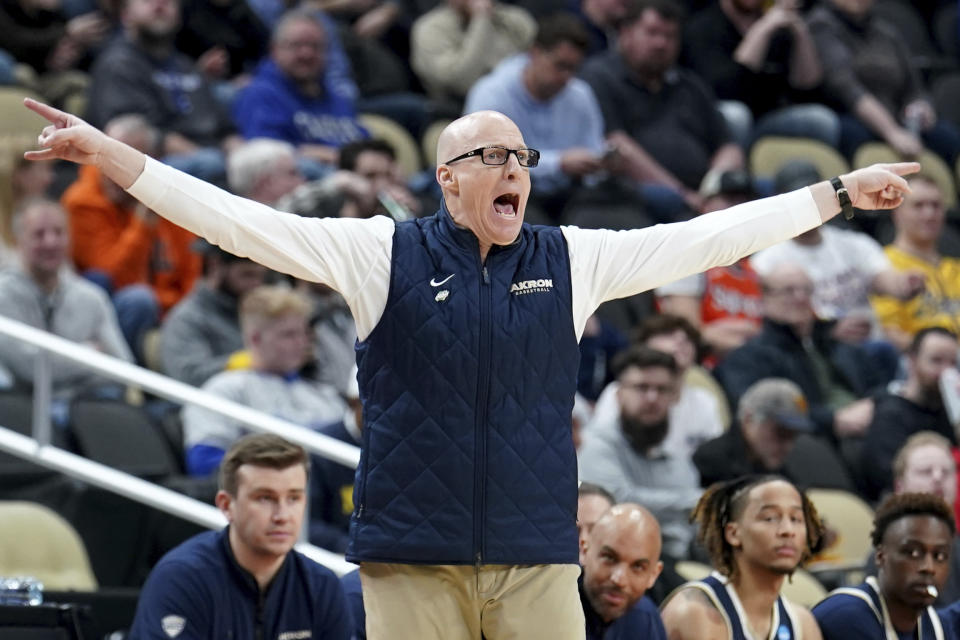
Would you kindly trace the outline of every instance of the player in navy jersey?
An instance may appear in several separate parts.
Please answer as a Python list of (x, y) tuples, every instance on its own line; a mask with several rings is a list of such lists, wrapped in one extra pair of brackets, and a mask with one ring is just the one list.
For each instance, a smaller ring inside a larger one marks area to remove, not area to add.
[(878, 574), (855, 587), (837, 589), (813, 608), (813, 613), (821, 628), (825, 640), (866, 640), (870, 639), (905, 640), (941, 640), (947, 637), (940, 620), (932, 606), (948, 575), (955, 524), (952, 511), (940, 496), (922, 493), (895, 494), (885, 500), (876, 511), (872, 536)]
[(698, 526), (698, 540), (709, 552), (715, 572), (705, 579), (684, 584), (664, 602), (661, 611), (670, 640), (818, 640), (822, 637), (813, 616), (807, 609), (791, 603), (779, 595), (784, 579), (795, 571), (806, 558), (820, 548), (824, 527), (807, 497), (788, 481), (778, 476), (750, 476), (712, 485), (702, 496), (692, 515)]

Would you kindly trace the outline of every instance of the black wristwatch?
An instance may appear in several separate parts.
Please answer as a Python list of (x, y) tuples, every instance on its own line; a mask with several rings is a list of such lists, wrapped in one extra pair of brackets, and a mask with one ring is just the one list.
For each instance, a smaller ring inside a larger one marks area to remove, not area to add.
[(854, 209), (847, 189), (843, 184), (839, 177), (832, 177), (830, 182), (834, 189), (843, 214), (846, 220), (852, 220), (854, 216)]

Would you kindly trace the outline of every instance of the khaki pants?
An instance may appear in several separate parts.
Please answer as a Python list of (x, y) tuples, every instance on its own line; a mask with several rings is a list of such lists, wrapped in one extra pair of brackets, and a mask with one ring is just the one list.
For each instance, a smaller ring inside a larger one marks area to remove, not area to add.
[(481, 640), (481, 635), (487, 640), (584, 640), (585, 623), (577, 585), (580, 569), (579, 565), (541, 565), (529, 566), (487, 565), (475, 566), (362, 563), (360, 569), (368, 640), (404, 639), (423, 640)]

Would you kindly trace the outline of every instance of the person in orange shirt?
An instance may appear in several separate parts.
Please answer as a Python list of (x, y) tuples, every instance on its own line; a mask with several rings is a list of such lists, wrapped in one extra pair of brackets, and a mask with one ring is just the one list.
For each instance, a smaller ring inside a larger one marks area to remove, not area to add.
[[(749, 264), (749, 257), (744, 257), (732, 265), (712, 268), (706, 271), (657, 288), (656, 295), (660, 311), (684, 317), (698, 330), (711, 352), (707, 365), (712, 367), (729, 352), (741, 345), (759, 332), (762, 320), (761, 289), (759, 277)], [(709, 171), (700, 188), (700, 195), (703, 200), (702, 215), (721, 210), (755, 199), (757, 195), (750, 174), (743, 170)]]
[[(63, 193), (62, 204), (69, 214), (73, 241), (73, 260), (78, 271), (89, 279), (101, 285), (111, 294), (124, 335), (138, 360), (142, 362), (142, 343), (145, 332), (157, 326), (161, 317), (190, 290), (201, 269), (201, 259), (192, 249), (196, 236), (153, 213), (103, 176), (94, 166), (80, 168), (78, 179)], [(106, 127), (109, 134), (150, 155), (159, 140), (156, 131), (141, 115), (122, 115), (112, 120)]]

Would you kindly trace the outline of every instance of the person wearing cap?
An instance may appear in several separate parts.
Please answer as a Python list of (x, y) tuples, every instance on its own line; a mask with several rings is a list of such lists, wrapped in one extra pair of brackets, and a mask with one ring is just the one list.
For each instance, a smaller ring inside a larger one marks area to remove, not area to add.
[(939, 618), (932, 607), (948, 576), (955, 525), (951, 510), (941, 497), (925, 493), (904, 493), (890, 496), (876, 509), (871, 537), (877, 569), (876, 576), (870, 576), (862, 583), (854, 587), (836, 589), (812, 609), (825, 640), (865, 640), (911, 638), (942, 640), (946, 638)]
[(795, 455), (798, 437), (813, 434), (816, 428), (809, 416), (807, 401), (799, 387), (792, 381), (781, 378), (766, 378), (755, 383), (745, 392), (739, 403), (737, 415), (738, 424), (721, 435), (701, 445), (692, 456), (699, 473), (703, 487), (751, 474), (779, 474), (801, 487), (816, 486), (854, 490), (843, 464), (830, 448), (816, 444), (817, 461), (813, 464)]
[[(818, 318), (836, 323), (832, 330), (835, 338), (848, 342), (863, 343), (879, 330), (868, 295), (885, 295), (901, 300), (910, 299), (923, 289), (923, 276), (917, 271), (900, 271), (894, 268), (878, 242), (864, 232), (842, 229), (832, 225), (824, 225), (756, 253), (750, 260), (752, 266), (761, 277), (768, 275), (775, 266), (786, 263), (801, 264), (814, 282), (813, 307)], [(817, 183), (821, 178), (815, 166), (805, 160), (795, 160), (784, 165), (775, 176), (776, 193), (784, 193)], [(896, 368), (895, 352), (880, 362), (892, 360), (892, 368)], [(878, 346), (870, 349), (883, 359), (882, 349)]]
[[(741, 345), (759, 332), (762, 321), (761, 287), (759, 279), (750, 264), (748, 256), (730, 265), (715, 267), (659, 287), (655, 291), (660, 310), (686, 319), (700, 331), (702, 340), (709, 349), (714, 364), (729, 352)], [(745, 169), (712, 170), (705, 175), (699, 192), (703, 202), (701, 214), (719, 211), (757, 198), (752, 177)]]

